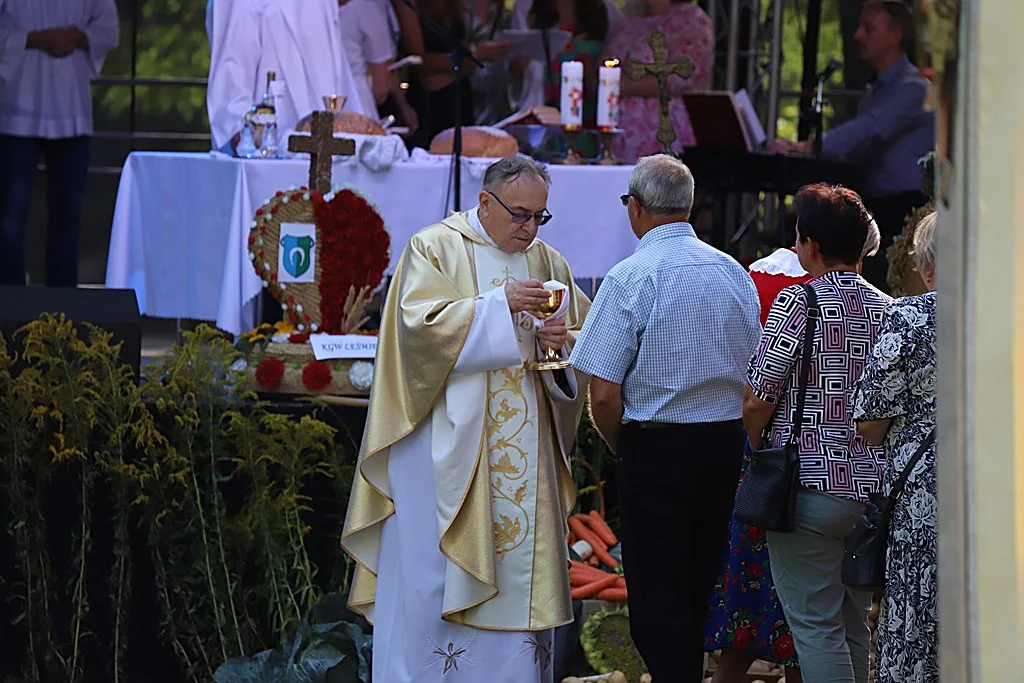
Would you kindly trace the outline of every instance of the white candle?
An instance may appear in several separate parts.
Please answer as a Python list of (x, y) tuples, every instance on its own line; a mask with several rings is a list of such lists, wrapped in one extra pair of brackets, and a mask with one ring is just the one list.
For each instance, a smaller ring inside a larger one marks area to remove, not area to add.
[(561, 90), (560, 94), (561, 122), (564, 127), (572, 129), (578, 129), (582, 127), (583, 117), (582, 113), (583, 97), (583, 62), (569, 61), (561, 63)]
[(612, 63), (606, 62), (606, 66), (602, 66), (599, 71), (599, 84), (597, 122), (598, 128), (606, 131), (615, 129), (618, 125), (619, 119), (619, 104), (621, 73), (621, 69)]

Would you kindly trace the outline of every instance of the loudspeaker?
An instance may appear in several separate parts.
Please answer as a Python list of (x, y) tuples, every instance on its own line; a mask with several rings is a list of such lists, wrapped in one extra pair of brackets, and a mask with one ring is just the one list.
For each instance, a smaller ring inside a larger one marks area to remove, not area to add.
[[(28, 286), (30, 287), (0, 287), (0, 329), (9, 347), (16, 346), (15, 331), (46, 313), (64, 314), (65, 318), (75, 323), (90, 323), (113, 334), (114, 342), (121, 342), (121, 360), (133, 367), (135, 378), (139, 378), (141, 355), (142, 323), (135, 291), (122, 289), (96, 289)], [(84, 329), (79, 327), (79, 334), (85, 335)]]

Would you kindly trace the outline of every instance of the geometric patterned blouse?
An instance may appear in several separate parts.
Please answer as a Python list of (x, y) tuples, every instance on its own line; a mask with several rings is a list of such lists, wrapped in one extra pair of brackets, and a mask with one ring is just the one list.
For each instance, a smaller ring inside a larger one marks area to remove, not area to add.
[[(852, 418), (853, 396), (856, 384), (868, 362), (884, 311), (891, 298), (871, 285), (858, 274), (849, 272), (830, 272), (809, 282), (817, 296), (820, 315), (815, 333), (799, 449), (801, 483), (806, 487), (848, 499), (866, 501), (868, 494), (879, 490), (885, 457), (881, 448), (870, 446), (858, 435)], [(769, 314), (761, 340), (748, 368), (748, 382), (754, 394), (762, 400), (777, 405), (769, 427), (768, 440), (773, 447), (782, 447), (788, 442), (792, 429), (798, 392), (799, 370), (806, 320), (806, 296), (801, 286), (785, 288), (777, 297)]]

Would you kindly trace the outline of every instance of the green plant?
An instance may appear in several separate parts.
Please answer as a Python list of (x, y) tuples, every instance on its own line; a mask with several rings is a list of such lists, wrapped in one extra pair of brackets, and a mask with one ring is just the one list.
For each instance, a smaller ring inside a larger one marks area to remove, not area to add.
[(325, 596), (313, 609), (309, 618), (302, 620), (279, 649), (263, 651), (251, 657), (234, 658), (221, 665), (213, 676), (216, 683), (370, 683), (372, 643), (369, 626), (346, 608), (344, 595), (333, 593)]
[[(0, 337), (0, 479), (12, 519), (6, 531), (14, 539), (16, 566), (0, 569), (18, 613), (16, 625), (28, 635), (22, 674), (26, 681), (59, 680), (75, 683), (85, 676), (82, 646), (92, 631), (90, 603), (102, 597), (88, 591), (87, 568), (93, 555), (92, 529), (95, 522), (109, 522), (113, 530), (113, 557), (107, 597), (113, 621), (109, 666), (110, 680), (123, 681), (131, 582), (133, 518), (141, 523), (153, 568), (161, 635), (175, 652), (191, 680), (209, 680), (221, 663), (282, 641), (312, 611), (325, 586), (307, 552), (308, 517), (314, 508), (306, 489), (318, 480), (331, 480), (333, 490), (347, 490), (350, 481), (333, 481), (350, 472), (331, 427), (311, 417), (295, 419), (272, 413), (251, 395), (236, 391), (242, 377), (231, 367), (241, 354), (217, 331), (205, 326), (187, 334), (172, 356), (153, 368), (140, 387), (106, 331), (46, 315), (16, 333), (20, 353)], [(45, 501), (57, 479), (74, 482), (77, 497), (69, 566), (53, 567), (47, 548), (48, 524)], [(92, 519), (99, 483), (110, 492), (111, 520)], [(68, 577), (64, 594), (55, 591), (58, 575)], [(68, 608), (68, 618), (55, 618), (57, 602)]]

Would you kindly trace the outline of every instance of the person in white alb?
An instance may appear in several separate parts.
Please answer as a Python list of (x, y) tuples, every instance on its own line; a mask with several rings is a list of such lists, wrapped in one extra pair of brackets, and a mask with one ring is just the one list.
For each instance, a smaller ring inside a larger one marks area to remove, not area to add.
[(100, 73), (105, 56), (118, 44), (118, 16), (113, 0), (0, 0), (0, 285), (25, 285), (25, 231), (39, 155), (43, 154), (46, 162), (48, 222), (46, 283), (51, 286), (76, 286), (78, 282), (78, 245), (93, 126), (90, 84)]
[(273, 71), (283, 90), (275, 100), (277, 121), (283, 148), (286, 135), (295, 128), (298, 121), (312, 112), (324, 108), (323, 96), (339, 95), (347, 97), (345, 109), (362, 114), (367, 114), (342, 43), (337, 0), (208, 0), (206, 26), (211, 48), (210, 72), (207, 91), (207, 102), (213, 148), (231, 153), (238, 144), (244, 115), (266, 91), (267, 73)]
[(392, 40), (387, 15), (383, 6), (376, 0), (338, 0), (342, 40), (366, 114), (374, 119), (378, 118), (377, 106), (383, 103), (390, 92), (391, 76), (389, 68), (395, 58), (395, 45)]

